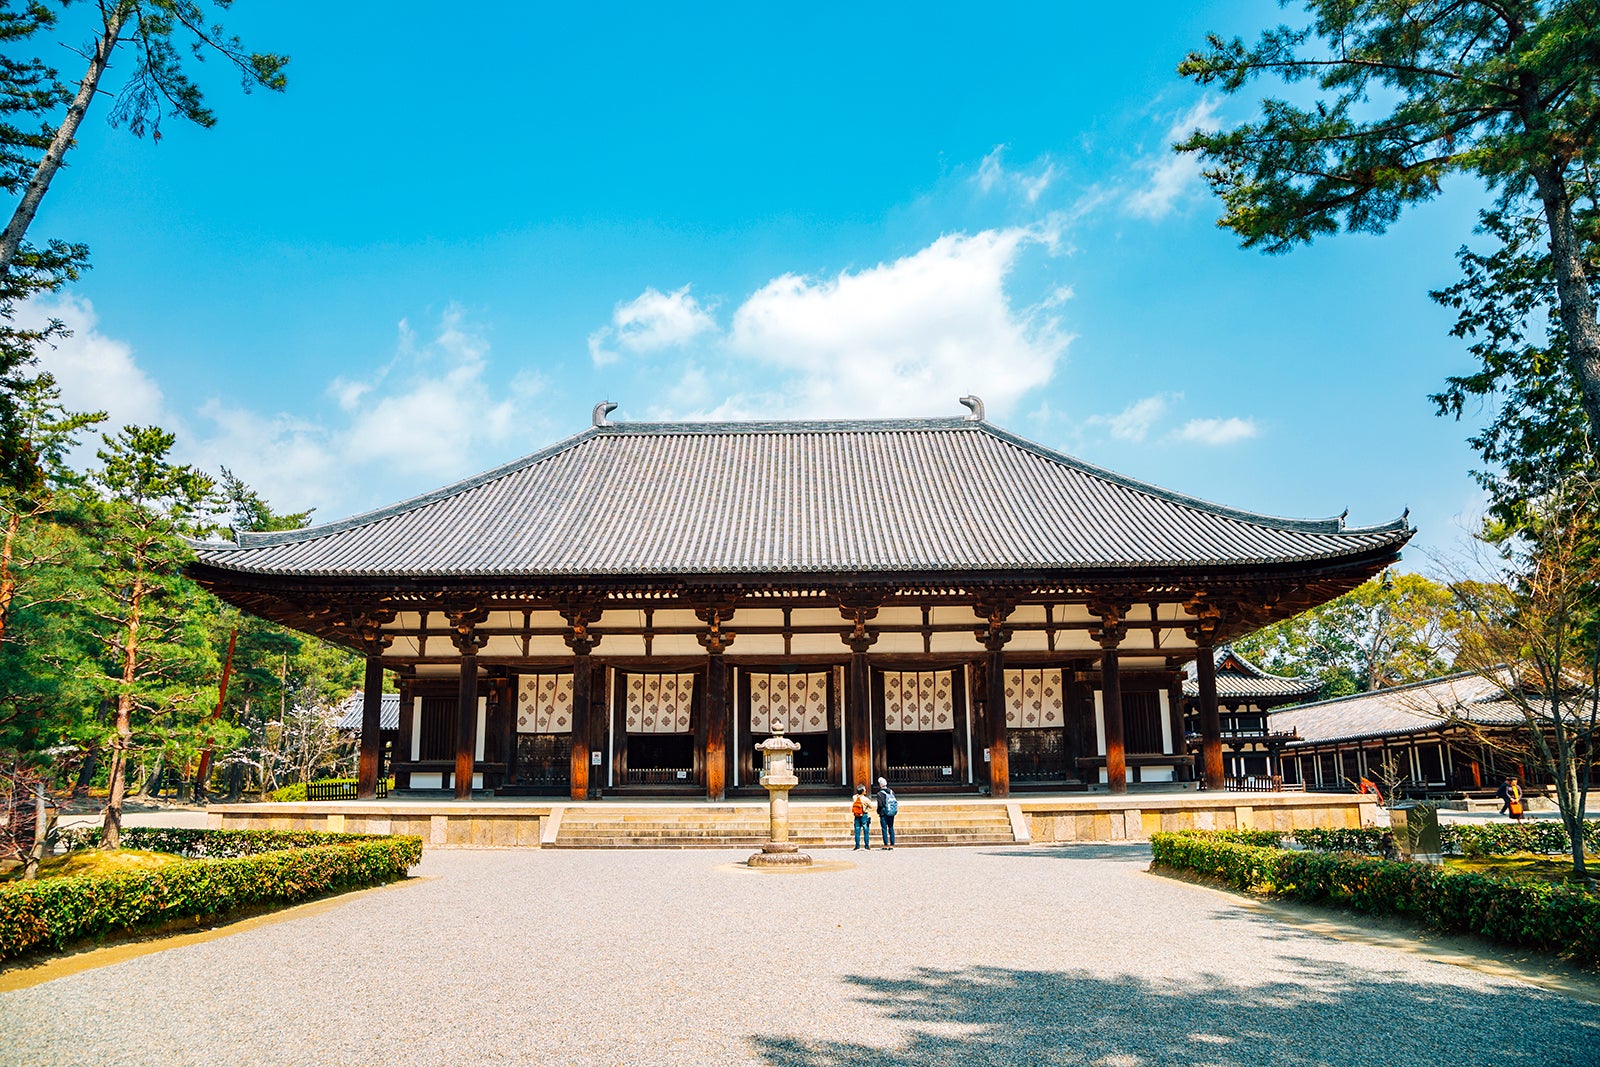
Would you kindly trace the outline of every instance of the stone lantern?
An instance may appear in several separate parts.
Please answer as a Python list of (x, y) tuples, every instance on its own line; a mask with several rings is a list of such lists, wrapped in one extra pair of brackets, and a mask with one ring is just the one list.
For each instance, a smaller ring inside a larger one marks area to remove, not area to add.
[(755, 747), (763, 756), (763, 771), (758, 781), (769, 792), (770, 840), (761, 850), (750, 857), (746, 864), (752, 867), (786, 867), (807, 866), (812, 863), (812, 857), (798, 851), (798, 847), (789, 841), (788, 808), (788, 792), (799, 783), (794, 771), (794, 754), (802, 748), (799, 743), (787, 738), (779, 730)]

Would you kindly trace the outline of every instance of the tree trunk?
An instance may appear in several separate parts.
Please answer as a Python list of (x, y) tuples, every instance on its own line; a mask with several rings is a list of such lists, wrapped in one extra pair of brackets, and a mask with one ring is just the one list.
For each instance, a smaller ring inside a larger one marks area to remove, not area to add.
[(1600, 326), (1597, 322), (1595, 301), (1586, 274), (1573, 220), (1569, 192), (1559, 168), (1553, 164), (1549, 167), (1535, 169), (1533, 173), (1548, 228), (1561, 325), (1567, 336), (1567, 366), (1580, 387), (1585, 412), (1589, 421), (1591, 441), (1600, 442)]
[(72, 795), (75, 800), (87, 796), (98, 768), (99, 749), (91, 746), (85, 754), (73, 788)]
[(114, 753), (108, 799), (102, 835), (102, 847), (108, 849), (119, 848), (123, 801), (125, 797), (127, 757), (131, 747), (132, 686), (137, 677), (138, 640), (144, 591), (143, 576), (134, 579), (129, 601), (130, 609), (125, 631), (123, 650), (122, 688), (116, 699)]
[(3, 544), (0, 548), (0, 644), (4, 640), (10, 605), (15, 596), (16, 581), (12, 568), (12, 563), (15, 543), (20, 527), (20, 513), (14, 510), (8, 516)]
[(53, 178), (61, 166), (66, 152), (74, 142), (76, 132), (97, 90), (98, 84), (107, 66), (129, 12), (129, 6), (118, 0), (106, 12), (102, 34), (96, 38), (89, 65), (75, 96), (16, 208), (10, 222), (0, 236), (0, 277), (8, 274), (28, 229)]
[(154, 769), (135, 792), (135, 793), (153, 797), (158, 795), (163, 785), (166, 774), (166, 754), (162, 752), (157, 755)]

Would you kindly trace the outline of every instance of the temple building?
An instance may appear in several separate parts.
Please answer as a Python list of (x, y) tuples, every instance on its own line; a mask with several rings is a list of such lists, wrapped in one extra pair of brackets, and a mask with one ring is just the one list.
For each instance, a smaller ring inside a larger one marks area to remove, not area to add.
[[(1226, 779), (1248, 784), (1249, 788), (1281, 787), (1283, 776), (1281, 753), (1285, 744), (1297, 738), (1293, 731), (1269, 725), (1267, 713), (1274, 708), (1306, 702), (1316, 696), (1321, 685), (1316, 678), (1282, 676), (1269, 673), (1236, 652), (1232, 646), (1220, 646), (1214, 651), (1213, 660)], [(1191, 752), (1198, 752), (1203, 745), (1202, 711), (1197, 665), (1190, 665), (1183, 680), (1186, 736)]]
[(1340, 595), (1393, 562), (1413, 531), (1403, 518), (1374, 527), (1256, 515), (1155, 487), (1040, 446), (985, 421), (981, 401), (966, 397), (967, 417), (906, 420), (712, 423), (612, 423), (602, 403), (587, 430), (541, 451), (432, 493), (357, 517), (292, 532), (238, 534), (235, 542), (198, 544), (192, 575), (238, 607), (362, 652), (367, 658), (360, 781), (365, 796), (378, 779), (384, 671), (395, 673), (399, 690), (396, 789), (562, 796), (693, 795), (715, 799), (757, 789), (755, 745), (778, 729), (798, 741), (799, 789), (833, 793), (884, 775), (902, 789), (1008, 795), (1012, 789), (1126, 789), (1187, 778), (1194, 761), (1185, 744), (1180, 667), (1197, 656), (1201, 772), (1219, 788), (1224, 774), (1213, 651), (1222, 642)]
[(1501, 681), (1468, 671), (1271, 712), (1271, 730), (1295, 735), (1282, 749), (1284, 781), (1312, 790), (1345, 791), (1356, 789), (1362, 780), (1380, 781), (1386, 764), (1405, 778), (1404, 792), (1417, 797), (1491, 792), (1506, 776), (1515, 776), (1529, 789), (1550, 785), (1548, 778), (1534, 774), (1519, 752), (1530, 748), (1528, 724), (1521, 708), (1506, 692), (1517, 683), (1508, 675)]

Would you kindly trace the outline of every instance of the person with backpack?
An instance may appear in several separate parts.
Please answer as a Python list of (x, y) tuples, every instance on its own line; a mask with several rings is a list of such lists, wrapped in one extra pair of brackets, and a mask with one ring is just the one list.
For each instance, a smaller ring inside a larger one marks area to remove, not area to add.
[(883, 844), (886, 849), (892, 850), (895, 846), (895, 832), (894, 823), (899, 803), (894, 793), (889, 787), (885, 778), (879, 777), (877, 781), (878, 789), (876, 804), (880, 822)]
[(866, 785), (862, 784), (857, 786), (852, 802), (854, 850), (865, 849), (870, 850), (870, 814), (872, 802), (866, 791)]

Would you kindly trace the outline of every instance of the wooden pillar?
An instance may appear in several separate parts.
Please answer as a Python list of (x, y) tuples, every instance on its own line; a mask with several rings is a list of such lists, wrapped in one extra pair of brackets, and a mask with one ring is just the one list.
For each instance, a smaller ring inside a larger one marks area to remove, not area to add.
[(852, 652), (847, 679), (847, 709), (846, 722), (849, 738), (849, 759), (851, 786), (870, 783), (872, 776), (871, 721), (871, 695), (869, 665), (866, 650)]
[(1202, 758), (1205, 788), (1215, 790), (1225, 789), (1225, 779), (1213, 649), (1208, 643), (1197, 648), (1197, 677), (1202, 739)]
[(591, 760), (590, 735), (592, 668), (589, 651), (587, 647), (574, 649), (572, 697), (573, 701), (569, 776), (570, 798), (576, 802), (588, 799)]
[(1106, 747), (1106, 765), (1109, 791), (1113, 793), (1125, 793), (1127, 789), (1124, 737), (1124, 719), (1120, 681), (1119, 654), (1114, 646), (1105, 649), (1102, 656), (1102, 714)]
[(402, 676), (398, 683), (400, 709), (399, 720), (399, 729), (393, 761), (394, 765), (395, 790), (406, 790), (410, 788), (410, 763), (412, 759), (412, 747), (415, 728), (413, 687), (408, 676)]
[(452, 629), (451, 640), (460, 655), (460, 679), (458, 693), (458, 712), (456, 736), (455, 781), (455, 799), (471, 800), (477, 733), (477, 654), (487, 642), (487, 634), (478, 634), (476, 627), (487, 619), (487, 609), (469, 608), (446, 611)]
[(366, 657), (363, 693), (363, 708), (357, 781), (357, 799), (372, 799), (376, 797), (381, 749), (381, 716), (383, 677), (383, 666), (378, 654), (370, 654)]
[(721, 801), (725, 799), (728, 758), (727, 746), (728, 724), (728, 700), (727, 671), (723, 654), (713, 653), (707, 656), (705, 714), (705, 777), (706, 797), (708, 801)]
[(455, 778), (455, 800), (470, 800), (472, 795), (475, 754), (477, 714), (477, 660), (476, 647), (460, 656), (460, 678), (458, 694), (458, 713), (456, 737)]
[(1124, 711), (1122, 702), (1118, 648), (1127, 631), (1126, 616), (1131, 607), (1130, 602), (1103, 600), (1090, 603), (1088, 609), (1100, 618), (1100, 625), (1090, 630), (1090, 636), (1102, 646), (1102, 721), (1106, 751), (1107, 786), (1110, 792), (1118, 794), (1127, 792), (1127, 773), (1124, 734)]
[(986, 711), (988, 727), (989, 767), (989, 780), (991, 796), (1003, 798), (1009, 796), (1009, 750), (1007, 726), (1007, 704), (1005, 690), (1005, 655), (1002, 640), (991, 644), (987, 658)]

